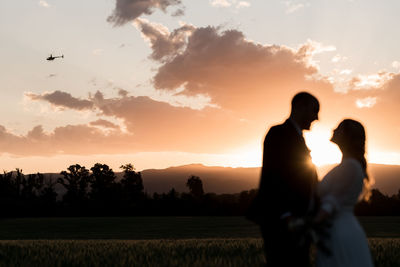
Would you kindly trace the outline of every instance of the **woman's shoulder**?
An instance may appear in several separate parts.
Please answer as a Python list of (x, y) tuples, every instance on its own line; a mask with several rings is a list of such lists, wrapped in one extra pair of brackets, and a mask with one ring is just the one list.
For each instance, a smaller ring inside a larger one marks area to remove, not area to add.
[(363, 176), (364, 171), (363, 170), (361, 163), (357, 160), (353, 158), (345, 158), (347, 159), (343, 159), (341, 163), (340, 163), (338, 167), (343, 171), (346, 173), (353, 175), (358, 175)]
[(360, 162), (354, 158), (346, 158), (342, 160), (342, 161), (339, 165), (345, 168), (349, 168), (360, 169), (362, 170), (362, 167)]
[(319, 186), (319, 189), (322, 195), (327, 192), (342, 192), (344, 188), (353, 188), (353, 186), (357, 186), (361, 185), (364, 177), (364, 172), (360, 163), (355, 159), (350, 158), (342, 159), (342, 162), (335, 167), (324, 177)]
[(328, 172), (324, 178), (330, 177), (333, 176), (338, 176), (342, 177), (348, 175), (355, 175), (359, 174), (362, 175), (363, 173), (362, 167), (360, 163), (355, 159), (351, 158), (347, 158), (342, 160), (342, 162), (335, 166)]

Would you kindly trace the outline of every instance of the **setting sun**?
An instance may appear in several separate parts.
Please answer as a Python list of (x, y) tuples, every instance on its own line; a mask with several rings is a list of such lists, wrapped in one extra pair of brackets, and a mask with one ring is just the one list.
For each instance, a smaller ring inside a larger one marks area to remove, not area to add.
[(309, 132), (305, 132), (304, 134), (306, 141), (307, 145), (311, 151), (312, 160), (315, 165), (320, 166), (328, 164), (339, 163), (341, 158), (341, 154), (339, 148), (334, 144), (330, 141), (331, 135), (332, 137), (332, 132), (321, 127), (315, 127)]

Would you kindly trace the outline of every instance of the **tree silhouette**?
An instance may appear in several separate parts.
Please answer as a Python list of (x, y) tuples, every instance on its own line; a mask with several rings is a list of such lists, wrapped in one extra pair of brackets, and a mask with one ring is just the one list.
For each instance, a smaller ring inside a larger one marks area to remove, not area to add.
[(179, 193), (174, 189), (176, 188), (171, 188), (171, 190), (163, 197), (166, 199), (172, 201), (177, 201), (175, 200), (179, 199)]
[(199, 198), (203, 196), (204, 195), (203, 184), (200, 178), (197, 176), (192, 175), (187, 181), (186, 185), (189, 189), (191, 194), (194, 196)]
[(21, 183), (20, 196), (23, 200), (28, 202), (33, 201), (35, 201), (39, 195), (44, 185), (44, 178), (43, 174), (38, 173), (36, 174), (30, 174), (26, 176), (22, 174), (22, 172), (19, 173), (19, 169), (17, 172), (17, 176), (18, 178), (18, 174), (21, 178)]
[(91, 190), (90, 194), (93, 199), (105, 199), (110, 196), (113, 190), (116, 183), (115, 182), (116, 177), (112, 169), (108, 165), (104, 164), (97, 163), (90, 169), (93, 172), (90, 174)]
[[(63, 177), (58, 179), (58, 183), (60, 183), (67, 191), (63, 197), (63, 202), (68, 206), (81, 210), (85, 207), (87, 200), (89, 180), (90, 181), (89, 175), (89, 171), (84, 166), (80, 166), (79, 164), (68, 166), (67, 171), (62, 171), (61, 174)], [(78, 212), (78, 210), (75, 211)]]
[(117, 203), (118, 205), (119, 192), (120, 184), (116, 183), (116, 177), (113, 171), (108, 165), (104, 164), (97, 163), (90, 169), (92, 172), (90, 175), (91, 188), (90, 197), (91, 202), (94, 209), (96, 213), (104, 211), (108, 213), (118, 208)]
[(44, 185), (42, 190), (41, 191), (39, 196), (48, 202), (55, 202), (57, 197), (57, 194), (55, 190), (55, 186), (57, 183), (57, 181), (55, 181), (51, 178), (53, 177), (51, 176), (46, 179), (44, 179)]
[(17, 195), (20, 196), (21, 194), (21, 190), (23, 185), (22, 184), (24, 179), (24, 175), (22, 171), (22, 169), (16, 168), (16, 176), (14, 181), (15, 187), (15, 188), (17, 191)]
[(8, 172), (4, 171), (3, 175), (0, 175), (0, 208), (2, 212), (0, 213), (2, 217), (10, 216), (11, 215), (15, 215), (17, 212), (16, 208), (16, 204), (18, 200), (19, 194), (19, 189), (18, 189), (12, 172)]
[[(26, 175), (18, 168), (14, 171), (0, 174), (0, 217), (43, 216), (74, 216), (78, 215), (89, 216), (159, 215), (194, 216), (202, 215), (221, 216), (245, 216), (251, 202), (257, 194), (258, 190), (254, 189), (233, 194), (226, 194), (204, 193), (202, 180), (197, 176), (191, 175), (185, 183), (190, 192), (183, 193), (177, 192), (173, 187), (170, 191), (163, 193), (154, 193), (152, 199), (143, 192), (144, 188), (141, 173), (136, 171), (132, 164), (125, 164), (120, 167), (123, 171), (123, 176), (119, 183), (113, 170), (105, 164), (96, 163), (89, 171), (85, 167), (78, 164), (69, 166), (66, 171), (61, 172), (62, 177), (56, 180), (39, 173)], [(400, 192), (391, 196), (384, 194), (377, 189), (372, 189), (370, 200), (357, 203), (355, 210), (356, 216), (400, 216)], [(58, 182), (67, 190), (62, 200), (57, 202), (57, 194), (55, 187)]]
[(13, 173), (4, 171), (4, 175), (0, 175), (0, 197), (3, 198), (9, 198), (9, 199), (18, 197), (19, 191), (15, 182), (15, 179), (13, 179)]
[(130, 208), (138, 206), (138, 202), (144, 199), (143, 186), (143, 181), (140, 172), (135, 172), (135, 169), (132, 164), (128, 163), (119, 167), (123, 170), (123, 177), (120, 182), (122, 187), (123, 201)]
[(44, 175), (40, 173), (34, 174), (24, 175), (21, 169), (17, 168), (15, 172), (4, 172), (4, 174), (0, 176), (0, 206), (3, 216), (32, 216), (49, 215), (48, 211), (51, 209), (55, 210), (56, 200), (57, 195), (54, 189), (54, 180), (52, 183), (52, 198), (48, 197), (50, 192), (45, 183)]
[(57, 193), (55, 190), (55, 186), (57, 183), (57, 181), (54, 181), (51, 176), (46, 179), (44, 179), (42, 190), (40, 192), (39, 197), (40, 205), (42, 209), (42, 214), (45, 215), (55, 215), (57, 212)]

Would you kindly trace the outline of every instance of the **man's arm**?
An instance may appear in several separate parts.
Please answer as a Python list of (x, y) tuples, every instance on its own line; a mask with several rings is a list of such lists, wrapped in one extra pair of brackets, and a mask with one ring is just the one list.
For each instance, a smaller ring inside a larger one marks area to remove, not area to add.
[(270, 210), (273, 209), (276, 216), (285, 219), (293, 214), (293, 210), (299, 204), (298, 199), (309, 199), (312, 185), (317, 178), (315, 168), (311, 161), (306, 145), (295, 135), (288, 133), (283, 128), (273, 127), (268, 133), (264, 142), (263, 165), (262, 175), (264, 179), (264, 189), (268, 198), (267, 202), (268, 206), (271, 205)]
[(276, 218), (285, 219), (292, 215), (288, 201), (289, 189), (285, 180), (287, 179), (286, 171), (287, 151), (288, 151), (285, 133), (280, 126), (275, 126), (270, 129), (264, 141), (262, 177), (260, 186), (260, 190), (266, 198), (265, 203), (270, 213), (274, 213)]

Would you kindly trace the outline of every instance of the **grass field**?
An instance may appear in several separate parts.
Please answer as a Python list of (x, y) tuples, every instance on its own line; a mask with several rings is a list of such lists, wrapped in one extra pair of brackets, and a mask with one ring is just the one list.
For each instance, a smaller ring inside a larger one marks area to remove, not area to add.
[[(262, 266), (265, 261), (262, 249), (262, 240), (258, 238), (246, 238), (242, 239), (197, 239), (175, 240), (16, 240), (0, 241), (0, 266), (121, 266)], [(400, 239), (380, 238), (378, 239), (369, 239), (370, 246), (375, 262), (375, 267), (391, 267), (400, 266)]]
[[(260, 233), (258, 227), (254, 224), (241, 217), (127, 217), (81, 218), (32, 218), (4, 219), (0, 221), (0, 240), (31, 239), (123, 239), (133, 240), (146, 239), (178, 239), (201, 238), (260, 238)], [(360, 221), (366, 231), (368, 237), (382, 238), (380, 237), (400, 238), (400, 217), (361, 217)]]
[[(257, 227), (240, 217), (133, 217), (129, 218), (67, 218), (9, 219), (0, 221), (0, 266), (157, 266), (261, 266), (265, 261), (262, 249), (262, 242)], [(377, 267), (387, 267), (400, 266), (400, 217), (366, 217), (360, 219), (369, 237), (370, 247)]]

